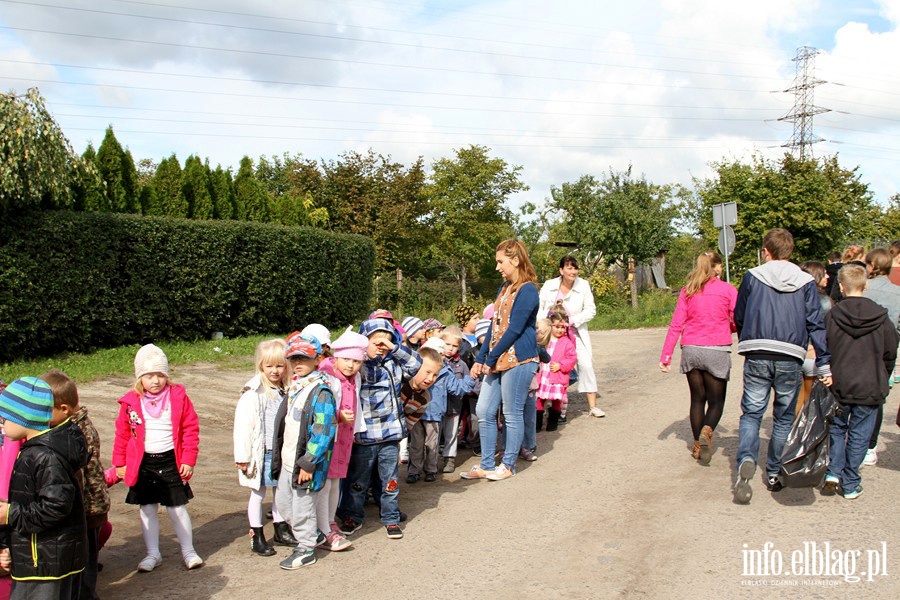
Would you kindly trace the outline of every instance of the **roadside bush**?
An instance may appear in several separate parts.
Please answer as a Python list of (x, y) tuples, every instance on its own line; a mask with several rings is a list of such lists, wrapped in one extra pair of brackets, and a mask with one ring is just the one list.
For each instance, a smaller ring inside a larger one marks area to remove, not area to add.
[(374, 266), (374, 244), (362, 236), (336, 234), (316, 229), (230, 221), (194, 221), (103, 213), (52, 212), (31, 213), (0, 223), (0, 361), (162, 340), (188, 340), (207, 337), (216, 330), (231, 336), (291, 330), (313, 320), (329, 326), (345, 324), (365, 315), (370, 301)]

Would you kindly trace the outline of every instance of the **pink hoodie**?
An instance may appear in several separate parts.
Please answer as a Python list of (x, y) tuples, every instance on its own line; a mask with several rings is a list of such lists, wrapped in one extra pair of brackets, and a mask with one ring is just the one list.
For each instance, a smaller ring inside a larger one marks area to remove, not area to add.
[[(544, 373), (544, 369), (540, 369), (538, 373), (538, 377), (547, 377), (548, 383), (553, 384), (561, 384), (568, 386), (569, 383), (570, 373), (577, 363), (577, 358), (573, 327), (569, 326), (566, 331), (566, 334), (557, 339), (554, 348), (551, 358), (551, 363), (560, 363), (560, 370), (556, 372), (549, 372)], [(537, 383), (539, 389), (541, 383), (540, 378)]]
[[(353, 423), (345, 424), (338, 421), (338, 425), (327, 478), (346, 478), (354, 439), (354, 428)], [(358, 389), (357, 382), (359, 375), (355, 376), (353, 380), (349, 380), (335, 368), (335, 358), (327, 358), (319, 364), (319, 370), (337, 378), (341, 384), (341, 405), (337, 407), (337, 411), (346, 410), (357, 411), (357, 401)]]
[(732, 334), (736, 329), (733, 317), (738, 291), (730, 284), (714, 277), (705, 284), (702, 290), (689, 297), (681, 290), (660, 357), (660, 362), (665, 365), (671, 364), (672, 355), (677, 341), (681, 337), (681, 346), (728, 346), (733, 343)]

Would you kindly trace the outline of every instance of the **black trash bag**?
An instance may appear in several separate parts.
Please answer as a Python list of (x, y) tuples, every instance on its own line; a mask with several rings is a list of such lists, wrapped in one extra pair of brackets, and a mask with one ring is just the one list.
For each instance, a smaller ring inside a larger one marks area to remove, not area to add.
[(793, 423), (782, 452), (781, 467), (778, 477), (785, 487), (816, 487), (823, 483), (829, 461), (830, 439), (830, 427), (836, 414), (840, 413), (840, 407), (829, 388), (817, 380), (813, 386), (810, 396)]

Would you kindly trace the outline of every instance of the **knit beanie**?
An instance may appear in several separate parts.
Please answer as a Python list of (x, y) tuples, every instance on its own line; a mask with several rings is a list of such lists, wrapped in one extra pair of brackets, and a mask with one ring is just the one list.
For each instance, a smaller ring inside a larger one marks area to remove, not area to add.
[(50, 422), (54, 405), (54, 399), (50, 386), (42, 380), (35, 377), (24, 377), (15, 380), (6, 387), (0, 394), (0, 417), (29, 429), (44, 431), (50, 428)]
[(410, 316), (403, 319), (402, 323), (402, 327), (405, 331), (407, 337), (412, 337), (419, 331), (423, 329), (423, 321), (415, 316)]
[(476, 325), (475, 332), (476, 340), (487, 334), (489, 329), (491, 325), (491, 319), (480, 319)]
[(144, 375), (150, 373), (161, 373), (168, 377), (169, 373), (168, 359), (162, 349), (152, 344), (147, 344), (139, 349), (134, 360), (135, 375), (136, 379), (140, 379)]
[(478, 312), (475, 308), (468, 305), (458, 305), (454, 311), (454, 315), (460, 327), (464, 327), (471, 319), (473, 317), (478, 315)]
[(308, 336), (317, 339), (322, 346), (331, 345), (331, 339), (329, 330), (324, 326), (320, 324), (309, 324), (300, 333), (304, 336)]
[(335, 340), (331, 346), (334, 357), (356, 360), (365, 360), (369, 342), (368, 337), (352, 331), (347, 331)]

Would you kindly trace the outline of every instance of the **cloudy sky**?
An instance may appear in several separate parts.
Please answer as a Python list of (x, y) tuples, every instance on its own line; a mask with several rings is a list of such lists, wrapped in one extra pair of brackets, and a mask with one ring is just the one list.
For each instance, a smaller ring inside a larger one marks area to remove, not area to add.
[(523, 178), (532, 189), (513, 200), (543, 202), (551, 186), (630, 165), (656, 183), (691, 183), (691, 178), (709, 176), (709, 161), (760, 155), (776, 158), (792, 135), (792, 124), (777, 120), (791, 112), (797, 47), (816, 47), (815, 76), (826, 82), (814, 88), (815, 105), (831, 111), (815, 116), (816, 156), (838, 153), (843, 167), (856, 167), (881, 203), (900, 189), (900, 0), (757, 0), (751, 3), (716, 0), (558, 0), (553, 3), (533, 0), (271, 0), (267, 2), (147, 0), (0, 0), (0, 88), (20, 92), (37, 85), (77, 152), (91, 142), (98, 145), (108, 124), (136, 159), (195, 154), (226, 166), (236, 166), (242, 156), (300, 154), (313, 159), (333, 159), (344, 151), (372, 149), (407, 164), (422, 155), (428, 163), (472, 142), (489, 146), (494, 154), (523, 167)]

